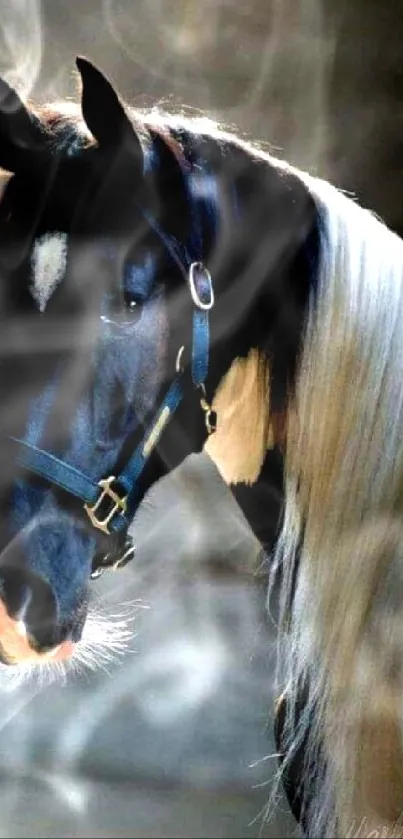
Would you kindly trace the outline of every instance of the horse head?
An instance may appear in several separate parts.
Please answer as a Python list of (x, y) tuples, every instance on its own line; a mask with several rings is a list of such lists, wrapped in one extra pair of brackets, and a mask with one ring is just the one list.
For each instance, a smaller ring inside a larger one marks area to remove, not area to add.
[[(108, 80), (86, 59), (76, 59), (81, 79), (81, 112), (68, 113), (66, 108), (29, 109), (4, 81), (0, 87), (0, 165), (2, 169), (0, 212), (1, 327), (0, 336), (0, 443), (2, 454), (0, 548), (0, 654), (4, 663), (55, 662), (70, 658), (80, 647), (88, 609), (90, 580), (106, 567), (125, 563), (134, 552), (126, 530), (146, 490), (164, 473), (200, 447), (215, 428), (216, 417), (206, 393), (206, 377), (212, 393), (237, 355), (249, 361), (257, 348), (272, 359), (273, 383), (286, 392), (298, 342), (298, 330), (284, 327), (284, 302), (301, 324), (308, 286), (307, 238), (314, 227), (314, 213), (305, 188), (241, 147), (214, 139), (205, 130), (192, 131), (140, 117), (126, 109)], [(265, 407), (269, 375), (259, 356), (256, 368), (259, 397)], [(266, 406), (258, 435), (261, 454), (253, 468), (258, 476), (267, 446)], [(254, 211), (253, 193), (264, 175), (265, 205)], [(250, 472), (239, 470), (235, 480), (250, 481)], [(261, 408), (249, 402), (249, 413)], [(268, 272), (273, 282), (267, 291)]]
[[(82, 118), (64, 118), (56, 112), (31, 112), (5, 83), (1, 84), (0, 147), (3, 191), (0, 212), (1, 310), (2, 314), (0, 378), (3, 396), (0, 423), (4, 466), (1, 483), (0, 650), (4, 663), (57, 661), (70, 656), (81, 635), (87, 611), (89, 579), (97, 573), (99, 558), (129, 558), (132, 549), (126, 538), (129, 516), (145, 489), (122, 470), (133, 451), (144, 460), (144, 438), (163, 389), (170, 359), (168, 304), (165, 289), (173, 269), (157, 225), (167, 230), (170, 226), (162, 216), (153, 172), (148, 173), (147, 137), (141, 138), (108, 81), (88, 61), (77, 60), (82, 80)], [(176, 165), (175, 154), (166, 155), (171, 167), (163, 166), (166, 186)], [(154, 143), (153, 154), (164, 153), (163, 144)], [(132, 465), (139, 480), (142, 462)], [(174, 393), (163, 407), (170, 411)], [(153, 421), (149, 430), (159, 437)], [(112, 476), (123, 475), (119, 486)]]

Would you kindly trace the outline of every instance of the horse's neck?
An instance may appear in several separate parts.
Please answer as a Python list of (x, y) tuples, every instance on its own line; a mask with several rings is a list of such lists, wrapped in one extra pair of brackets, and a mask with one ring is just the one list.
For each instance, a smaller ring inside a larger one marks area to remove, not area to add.
[(253, 484), (258, 480), (268, 449), (275, 445), (283, 449), (285, 444), (289, 392), (292, 388), (308, 302), (311, 281), (317, 249), (316, 211), (304, 186), (295, 178), (284, 184), (284, 176), (264, 158), (256, 160), (246, 150), (229, 146), (218, 163), (224, 197), (225, 213), (221, 210), (219, 240), (211, 261), (218, 264), (218, 284), (215, 309), (212, 313), (213, 366), (209, 382), (214, 394), (213, 407), (218, 416), (217, 432), (206, 441), (205, 449), (216, 464), (226, 482)]
[[(184, 161), (175, 194), (180, 195), (180, 181), (186, 184), (184, 199), (190, 220), (196, 215), (196, 238), (202, 242), (201, 253), (193, 256), (206, 262), (211, 272), (216, 301), (210, 315), (210, 367), (206, 384), (208, 394), (218, 415), (218, 429), (205, 443), (205, 448), (227, 482), (253, 484), (258, 480), (268, 449), (275, 443), (283, 445), (289, 386), (293, 378), (305, 315), (310, 281), (307, 259), (307, 242), (315, 225), (313, 220), (315, 213), (306, 188), (295, 176), (287, 176), (269, 160), (228, 139), (172, 129), (175, 140), (181, 144)], [(187, 404), (185, 420), (188, 431), (190, 415)], [(173, 177), (178, 177), (179, 169), (172, 164)], [(199, 432), (195, 430), (192, 446)], [(184, 227), (184, 245), (187, 240)]]

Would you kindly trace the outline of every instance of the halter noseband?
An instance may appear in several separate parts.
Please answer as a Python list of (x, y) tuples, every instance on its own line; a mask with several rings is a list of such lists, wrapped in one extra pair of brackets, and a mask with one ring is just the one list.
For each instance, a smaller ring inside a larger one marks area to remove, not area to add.
[[(96, 483), (84, 473), (48, 452), (15, 437), (8, 438), (18, 446), (17, 463), (25, 470), (37, 475), (82, 501), (84, 510), (92, 526), (107, 536), (125, 534), (135, 513), (139, 479), (166, 426), (184, 397), (183, 370), (181, 362), (184, 346), (178, 350), (176, 362), (176, 374), (150, 424), (120, 473), (103, 478)], [(172, 237), (167, 235), (144, 209), (140, 208), (147, 221), (155, 230), (186, 279), (194, 306), (191, 361), (191, 373), (194, 386), (201, 391), (200, 405), (205, 414), (205, 422), (208, 435), (216, 428), (216, 416), (206, 398), (205, 384), (208, 372), (210, 343), (209, 312), (214, 304), (214, 294), (210, 273), (200, 260), (191, 260), (191, 252), (200, 256), (200, 223), (193, 227), (190, 248), (185, 248)], [(123, 552), (105, 555), (90, 576), (94, 579), (109, 568), (117, 569), (123, 567), (134, 555), (134, 547), (126, 541)], [(193, 209), (200, 216), (200, 204), (206, 204), (206, 195), (202, 196), (190, 187)]]

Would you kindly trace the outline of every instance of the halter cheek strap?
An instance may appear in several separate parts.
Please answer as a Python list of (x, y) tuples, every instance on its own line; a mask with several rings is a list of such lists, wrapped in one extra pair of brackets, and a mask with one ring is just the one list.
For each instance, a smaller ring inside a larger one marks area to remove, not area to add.
[[(176, 375), (152, 421), (121, 472), (117, 475), (112, 475), (95, 482), (84, 473), (48, 452), (15, 437), (9, 439), (18, 446), (17, 462), (24, 469), (42, 478), (81, 500), (85, 511), (93, 527), (107, 535), (123, 533), (128, 529), (137, 505), (139, 479), (166, 426), (184, 397), (183, 371), (181, 365), (181, 355), (185, 347), (181, 347), (177, 355)], [(194, 306), (193, 313), (191, 372), (194, 385), (201, 391), (200, 403), (205, 415), (206, 430), (210, 434), (215, 430), (216, 418), (206, 398), (205, 384), (208, 373), (210, 344), (209, 313), (214, 304), (214, 294), (210, 273), (200, 260), (202, 253), (202, 209), (208, 215), (215, 217), (216, 209), (211, 192), (202, 194), (196, 179), (187, 183), (190, 196), (190, 206), (193, 214), (191, 240), (187, 249), (171, 236), (168, 236), (152, 217), (141, 207), (143, 215), (156, 232), (186, 279)], [(191, 253), (199, 257), (197, 261), (191, 259)]]
[[(135, 511), (139, 479), (163, 431), (184, 397), (183, 374), (178, 353), (177, 373), (152, 421), (122, 471), (116, 476), (112, 475), (95, 482), (84, 473), (48, 452), (15, 437), (9, 439), (18, 446), (17, 462), (22, 468), (35, 474), (66, 491), (84, 502), (84, 508), (93, 526), (106, 535), (120, 532), (128, 528)], [(192, 375), (194, 385), (202, 390), (202, 403), (205, 403), (204, 386), (208, 371), (209, 353), (209, 330), (208, 313), (213, 304), (213, 292), (210, 274), (200, 263), (192, 263), (189, 270), (189, 281), (195, 306), (193, 318)], [(206, 426), (209, 433), (213, 430), (213, 413), (207, 404), (202, 406), (206, 413)]]

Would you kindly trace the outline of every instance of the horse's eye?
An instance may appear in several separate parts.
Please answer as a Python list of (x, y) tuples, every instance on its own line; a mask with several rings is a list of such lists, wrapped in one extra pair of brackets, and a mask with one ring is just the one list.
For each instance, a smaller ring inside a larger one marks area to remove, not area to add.
[(130, 293), (126, 292), (124, 295), (124, 300), (126, 312), (126, 317), (128, 313), (130, 316), (130, 321), (137, 320), (141, 317), (142, 309), (142, 305), (144, 301)]
[(120, 329), (126, 329), (135, 326), (141, 319), (144, 301), (132, 293), (127, 292), (108, 295), (104, 311), (101, 315), (101, 320), (105, 323), (109, 324)]

